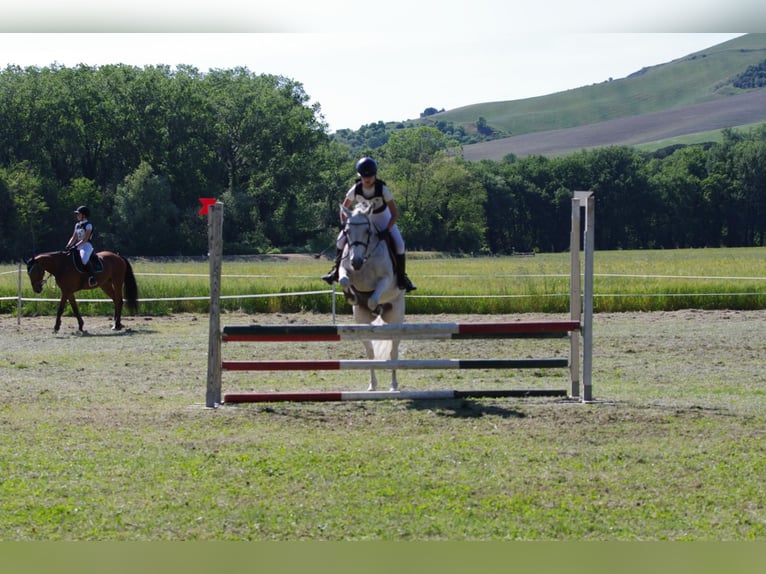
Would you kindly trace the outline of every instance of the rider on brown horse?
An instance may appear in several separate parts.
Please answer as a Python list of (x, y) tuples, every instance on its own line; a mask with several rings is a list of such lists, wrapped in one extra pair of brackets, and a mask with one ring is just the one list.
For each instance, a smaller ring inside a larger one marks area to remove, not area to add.
[(89, 222), (90, 212), (89, 208), (83, 205), (77, 208), (74, 213), (77, 219), (73, 233), (68, 242), (66, 248), (67, 251), (74, 249), (78, 250), (84, 269), (89, 273), (89, 286), (94, 287), (98, 284), (90, 258), (94, 250), (91, 241), (93, 233), (93, 225)]

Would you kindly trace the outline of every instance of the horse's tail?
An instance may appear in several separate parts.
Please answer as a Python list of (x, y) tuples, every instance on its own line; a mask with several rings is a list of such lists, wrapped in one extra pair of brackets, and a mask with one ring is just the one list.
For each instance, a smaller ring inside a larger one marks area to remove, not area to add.
[[(385, 340), (375, 340), (371, 341), (373, 347), (374, 357), (375, 360), (390, 360), (392, 348), (392, 340), (387, 339)], [(380, 314), (371, 324), (377, 326), (386, 324), (381, 315)]]
[(124, 289), (125, 302), (128, 309), (133, 313), (137, 312), (138, 306), (138, 289), (134, 273), (131, 264), (124, 256), (120, 256), (123, 260), (126, 266)]

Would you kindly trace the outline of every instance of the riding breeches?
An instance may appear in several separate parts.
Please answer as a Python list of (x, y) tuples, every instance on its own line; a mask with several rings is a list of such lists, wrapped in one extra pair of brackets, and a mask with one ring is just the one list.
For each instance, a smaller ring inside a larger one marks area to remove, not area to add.
[(93, 252), (93, 247), (90, 242), (86, 242), (78, 248), (81, 259), (83, 264), (87, 264)]

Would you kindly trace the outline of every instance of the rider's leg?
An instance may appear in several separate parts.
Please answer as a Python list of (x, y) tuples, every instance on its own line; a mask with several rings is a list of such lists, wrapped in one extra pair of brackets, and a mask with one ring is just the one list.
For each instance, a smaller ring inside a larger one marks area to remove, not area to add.
[(397, 279), (398, 287), (407, 291), (407, 292), (415, 290), (416, 286), (410, 280), (406, 273), (406, 254), (396, 254), (397, 272)]
[(86, 244), (80, 248), (80, 253), (81, 259), (83, 262), (84, 269), (88, 272), (89, 276), (88, 282), (90, 287), (94, 287), (97, 286), (97, 280), (95, 276), (94, 270), (92, 266), (91, 257), (93, 250), (90, 244)]
[(397, 280), (398, 287), (407, 291), (407, 292), (415, 290), (416, 286), (410, 280), (406, 273), (406, 254), (404, 242), (398, 227), (394, 225), (391, 230), (391, 236), (394, 242), (396, 252)]
[(333, 266), (329, 272), (321, 277), (324, 281), (331, 285), (338, 280), (338, 272), (345, 244), (345, 236), (342, 232), (338, 237), (336, 243), (336, 254), (334, 260)]

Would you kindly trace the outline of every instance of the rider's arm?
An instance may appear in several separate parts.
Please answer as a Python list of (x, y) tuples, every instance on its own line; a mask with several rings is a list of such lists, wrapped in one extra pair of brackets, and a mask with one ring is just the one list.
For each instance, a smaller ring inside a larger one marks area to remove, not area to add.
[(86, 225), (85, 233), (83, 239), (82, 244), (87, 243), (90, 239), (93, 230), (92, 226), (88, 228)]
[(390, 200), (386, 202), (391, 214), (391, 217), (388, 223), (387, 228), (390, 230), (396, 223), (398, 219), (399, 215), (398, 210), (394, 201), (395, 200)]

